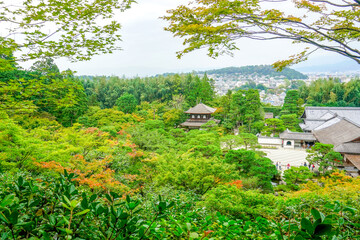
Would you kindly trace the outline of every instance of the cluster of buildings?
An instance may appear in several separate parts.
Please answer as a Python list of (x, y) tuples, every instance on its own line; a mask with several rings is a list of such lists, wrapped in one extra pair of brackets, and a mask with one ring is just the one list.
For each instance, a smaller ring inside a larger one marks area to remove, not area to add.
[[(260, 84), (269, 89), (279, 89), (283, 87), (286, 83), (286, 76), (281, 76), (271, 77), (266, 75), (252, 74), (254, 75), (231, 74), (208, 74), (208, 77), (214, 80), (215, 91), (220, 95), (225, 95), (229, 90), (233, 90), (239, 88), (243, 85), (247, 84), (249, 82), (253, 82), (258, 85)], [(263, 90), (260, 91), (260, 95), (261, 101), (265, 103), (269, 103), (275, 106), (280, 106), (284, 103), (285, 93), (285, 88), (278, 92), (280, 93), (268, 93), (267, 91)], [(309, 84), (311, 80), (305, 79), (301, 79), (307, 84)]]
[(308, 81), (314, 81), (320, 78), (326, 79), (327, 78), (333, 78), (340, 79), (341, 82), (346, 82), (344, 83), (351, 81), (351, 79), (353, 79), (359, 77), (360, 73), (359, 71), (355, 72), (347, 72), (349, 73), (339, 72), (332, 73), (324, 72), (311, 72), (306, 74), (309, 78), (308, 77)]
[(306, 107), (302, 116), (303, 122), (299, 125), (304, 132), (292, 132), (287, 130), (280, 134), (279, 138), (269, 138), (259, 136), (259, 143), (264, 146), (271, 146), (287, 148), (309, 148), (316, 142), (334, 145), (334, 151), (341, 153), (344, 158), (344, 167), (348, 173), (354, 176), (357, 176), (360, 169), (360, 108), (350, 107)]
[(284, 100), (286, 95), (285, 91), (284, 91), (279, 94), (268, 94), (263, 90), (258, 94), (260, 94), (260, 98), (262, 102), (267, 103), (269, 103), (274, 106), (282, 106), (284, 104)]
[(216, 92), (220, 95), (224, 95), (230, 90), (236, 89), (249, 82), (253, 82), (257, 84), (261, 84), (267, 88), (271, 88), (273, 89), (285, 84), (285, 80), (286, 78), (284, 76), (272, 77), (264, 75), (258, 75), (256, 74), (252, 75), (230, 74), (209, 74), (208, 77), (214, 79), (215, 83), (214, 85), (215, 87)]
[[(303, 132), (293, 132), (288, 129), (281, 133), (279, 137), (268, 137), (258, 136), (258, 143), (264, 146), (279, 147), (291, 149), (300, 148), (309, 148), (317, 142), (334, 145), (334, 151), (341, 153), (344, 159), (343, 167), (351, 176), (358, 176), (360, 168), (360, 108), (352, 107), (306, 107), (304, 112), (301, 118), (303, 122), (299, 124)], [(221, 121), (214, 119), (211, 115), (217, 110), (202, 103), (199, 104), (185, 112), (190, 115), (188, 119), (180, 125), (185, 128), (190, 129), (201, 129), (202, 126), (210, 121), (217, 123)], [(266, 113), (264, 118), (274, 118), (272, 113)]]
[[(286, 76), (280, 76), (272, 77), (265, 75), (261, 75), (255, 74), (251, 75), (231, 74), (209, 74), (208, 77), (214, 79), (215, 83), (214, 84), (216, 92), (220, 95), (224, 95), (230, 90), (239, 88), (244, 85), (250, 81), (256, 83), (257, 85), (261, 84), (268, 89), (277, 89), (276, 93), (270, 93), (264, 90), (260, 91), (260, 97), (262, 102), (271, 104), (274, 106), (280, 106), (284, 103), (285, 93), (286, 89), (281, 88), (285, 85)], [(320, 78), (335, 78), (340, 79), (341, 82), (348, 82), (352, 79), (359, 76), (359, 72), (351, 74), (337, 73), (311, 73), (307, 74), (308, 79), (300, 79), (307, 85), (316, 80)], [(297, 81), (295, 80), (289, 80), (292, 81)]]

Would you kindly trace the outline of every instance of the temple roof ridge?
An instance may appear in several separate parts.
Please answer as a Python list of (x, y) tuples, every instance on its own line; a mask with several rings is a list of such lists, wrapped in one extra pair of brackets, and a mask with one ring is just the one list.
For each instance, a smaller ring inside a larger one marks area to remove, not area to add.
[(210, 107), (200, 102), (200, 103), (186, 111), (185, 113), (192, 114), (211, 114), (213, 113), (218, 109)]

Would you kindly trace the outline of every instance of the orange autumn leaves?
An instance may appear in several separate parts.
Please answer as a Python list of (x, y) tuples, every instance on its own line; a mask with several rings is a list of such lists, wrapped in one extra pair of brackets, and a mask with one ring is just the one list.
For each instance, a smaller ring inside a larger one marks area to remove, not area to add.
[(118, 181), (114, 177), (115, 172), (106, 166), (111, 162), (111, 156), (100, 160), (86, 161), (82, 155), (75, 155), (71, 161), (71, 167), (63, 167), (61, 164), (54, 161), (37, 163), (38, 166), (45, 169), (49, 169), (61, 173), (63, 173), (65, 169), (67, 172), (76, 174), (74, 181), (76, 181), (81, 185), (86, 185), (93, 189), (116, 189), (122, 191), (127, 190), (127, 187)]
[(142, 151), (137, 150), (137, 148), (136, 144), (132, 143), (132, 142), (128, 137), (126, 141), (124, 145), (123, 143), (123, 147), (127, 147), (129, 151), (127, 154), (129, 156), (134, 159), (140, 158), (145, 155), (144, 154)]
[[(110, 168), (113, 158), (110, 151), (106, 157), (99, 157), (95, 159), (90, 159), (84, 155), (77, 154), (67, 161), (61, 163), (54, 161), (35, 163), (35, 165), (43, 169), (48, 169), (56, 172), (63, 173), (65, 169), (67, 172), (76, 174), (74, 181), (76, 181), (81, 185), (85, 185), (93, 189), (105, 190), (106, 189), (117, 190), (121, 192), (128, 192), (129, 188), (115, 178), (115, 171)], [(143, 152), (137, 150), (137, 146), (131, 142), (131, 136), (123, 131), (119, 132), (119, 136), (125, 135), (126, 139), (114, 138), (96, 128), (87, 128), (83, 133), (102, 138), (107, 138), (107, 145), (114, 150), (120, 148), (125, 149), (125, 152), (130, 158), (135, 159), (141, 158), (144, 154)], [(132, 177), (129, 181), (135, 181)]]
[(244, 186), (243, 185), (241, 180), (235, 180), (233, 181), (225, 184), (232, 186), (234, 186), (239, 189), (240, 189)]

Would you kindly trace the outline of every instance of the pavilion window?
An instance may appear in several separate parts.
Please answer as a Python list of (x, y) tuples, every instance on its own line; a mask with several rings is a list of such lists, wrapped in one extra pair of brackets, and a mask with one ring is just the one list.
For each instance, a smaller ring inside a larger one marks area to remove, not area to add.
[(203, 115), (203, 118), (206, 119), (206, 115)]

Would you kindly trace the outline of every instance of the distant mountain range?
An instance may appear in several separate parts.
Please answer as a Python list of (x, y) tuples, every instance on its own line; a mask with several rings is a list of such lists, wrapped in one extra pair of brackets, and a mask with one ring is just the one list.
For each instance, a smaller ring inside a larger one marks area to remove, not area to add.
[(207, 74), (229, 75), (256, 75), (274, 77), (278, 77), (283, 76), (288, 79), (290, 80), (297, 79), (308, 79), (308, 76), (301, 73), (300, 72), (290, 68), (286, 68), (282, 71), (281, 72), (277, 72), (271, 65), (257, 65), (253, 66), (233, 67), (231, 67), (204, 71), (200, 71), (196, 73), (202, 74), (206, 73)]

